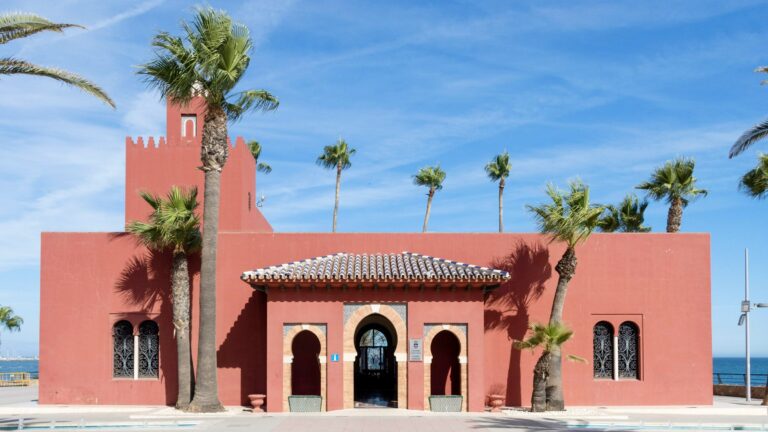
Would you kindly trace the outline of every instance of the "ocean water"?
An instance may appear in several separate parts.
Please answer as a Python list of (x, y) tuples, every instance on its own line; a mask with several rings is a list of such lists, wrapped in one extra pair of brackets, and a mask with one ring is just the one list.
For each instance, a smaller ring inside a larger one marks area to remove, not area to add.
[[(744, 385), (745, 381), (745, 374), (746, 366), (744, 357), (717, 357), (713, 359), (713, 383), (718, 384), (725, 384)], [(768, 358), (762, 357), (753, 357), (751, 360), (751, 382), (753, 386), (762, 386), (768, 384)]]
[(38, 360), (0, 360), (0, 373), (5, 372), (30, 372), (33, 378), (37, 378), (39, 373), (38, 364)]
[[(745, 362), (743, 357), (715, 357), (713, 360), (713, 372), (723, 374), (745, 374)], [(36, 378), (38, 371), (38, 360), (0, 360), (0, 372), (31, 372)], [(751, 370), (753, 377), (753, 382), (765, 382), (768, 371), (768, 357), (753, 357), (751, 360)]]

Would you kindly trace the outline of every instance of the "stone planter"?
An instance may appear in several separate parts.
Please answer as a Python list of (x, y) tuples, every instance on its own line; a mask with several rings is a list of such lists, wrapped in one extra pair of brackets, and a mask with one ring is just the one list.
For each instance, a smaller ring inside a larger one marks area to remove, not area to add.
[(262, 394), (249, 394), (248, 397), (253, 408), (252, 412), (256, 413), (260, 413), (264, 412), (263, 407), (265, 400), (266, 395)]
[(288, 397), (289, 409), (290, 412), (321, 412), (322, 408), (322, 397), (314, 395), (292, 395)]
[(434, 412), (461, 412), (463, 396), (459, 395), (429, 395), (430, 410)]
[(492, 394), (490, 395), (489, 396), (489, 405), (491, 408), (491, 412), (501, 412), (501, 408), (504, 404), (505, 399), (503, 395), (496, 394)]

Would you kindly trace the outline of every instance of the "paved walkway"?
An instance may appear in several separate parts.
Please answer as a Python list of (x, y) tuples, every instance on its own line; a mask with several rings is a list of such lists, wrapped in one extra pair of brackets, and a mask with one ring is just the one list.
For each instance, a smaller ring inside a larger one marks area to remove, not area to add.
[(64, 426), (75, 429), (104, 431), (125, 429), (163, 431), (211, 431), (228, 430), (310, 432), (334, 431), (399, 432), (508, 431), (579, 430), (603, 431), (616, 430), (678, 430), (683, 427), (689, 430), (727, 430), (733, 427), (745, 427), (749, 430), (768, 430), (768, 411), (756, 401), (748, 404), (741, 399), (716, 397), (712, 406), (690, 407), (574, 407), (562, 413), (532, 413), (518, 409), (509, 409), (500, 414), (482, 413), (457, 414), (389, 409), (365, 409), (343, 410), (320, 414), (254, 414), (242, 407), (230, 407), (225, 413), (197, 415), (181, 413), (169, 407), (147, 406), (83, 406), (37, 405), (37, 387), (0, 388), (0, 431), (29, 427), (53, 429)]

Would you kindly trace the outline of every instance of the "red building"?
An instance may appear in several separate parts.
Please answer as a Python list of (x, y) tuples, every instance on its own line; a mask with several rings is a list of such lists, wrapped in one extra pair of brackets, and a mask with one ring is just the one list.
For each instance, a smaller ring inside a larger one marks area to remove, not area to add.
[[(242, 139), (237, 138), (223, 174), (217, 279), (217, 332), (220, 399), (227, 405), (247, 404), (247, 394), (266, 393), (268, 411), (286, 411), (288, 395), (321, 395), (323, 409), (334, 410), (375, 404), (427, 410), (429, 395), (463, 395), (463, 409), (482, 411), (489, 394), (503, 393), (509, 406), (529, 405), (533, 366), (539, 354), (514, 350), (512, 341), (524, 338), (529, 323), (547, 321), (557, 278), (554, 268), (564, 249), (538, 234), (494, 233), (275, 233), (255, 205), (255, 164)], [(563, 320), (576, 332), (564, 351), (587, 359), (587, 363), (564, 362), (565, 398), (569, 405), (711, 404), (710, 242), (708, 234), (595, 234), (578, 250), (579, 266), (570, 286)], [(172, 404), (176, 393), (175, 348), (169, 300), (169, 257), (153, 254), (119, 233), (42, 233), (41, 262), (40, 402), (48, 404)], [(167, 139), (126, 140), (126, 221), (146, 218), (150, 210), (136, 192), (164, 193), (173, 185), (203, 187), (203, 174), (198, 169), (203, 112), (195, 102), (188, 107), (167, 109)], [(197, 310), (199, 262), (191, 263), (193, 320)]]

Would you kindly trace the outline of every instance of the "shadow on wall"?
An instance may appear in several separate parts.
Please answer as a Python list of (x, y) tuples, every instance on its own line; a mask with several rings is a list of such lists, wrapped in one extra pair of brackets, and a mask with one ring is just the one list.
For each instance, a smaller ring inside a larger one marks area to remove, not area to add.
[[(161, 377), (164, 381), (165, 389), (165, 404), (170, 405), (175, 405), (178, 385), (176, 342), (173, 331), (172, 318), (171, 287), (171, 279), (170, 275), (172, 260), (171, 254), (148, 251), (143, 254), (133, 256), (127, 263), (120, 275), (115, 287), (116, 292), (121, 296), (125, 303), (135, 308), (125, 311), (134, 316), (153, 313), (159, 304), (159, 313), (153, 318), (157, 323), (160, 329), (160, 363)], [(194, 275), (198, 273), (200, 265), (198, 258), (193, 256), (189, 259), (190, 279), (190, 286), (192, 286)], [(115, 240), (129, 235), (121, 233), (115, 236)]]
[(217, 351), (217, 365), (222, 368), (240, 368), (240, 403), (245, 406), (250, 406), (248, 394), (266, 394), (266, 351), (258, 347), (266, 347), (266, 302), (263, 293), (254, 290)]
[(518, 241), (510, 255), (493, 260), (491, 267), (509, 272), (512, 276), (509, 281), (490, 293), (486, 298), (485, 331), (506, 331), (510, 349), (509, 362), (506, 383), (491, 383), (490, 393), (500, 393), (506, 396), (506, 406), (522, 406), (521, 383), (521, 371), (520, 367), (521, 351), (512, 347), (512, 341), (521, 340), (525, 337), (529, 324), (528, 306), (543, 294), (546, 282), (552, 276), (552, 268), (549, 262), (549, 250), (540, 243), (531, 245)]

